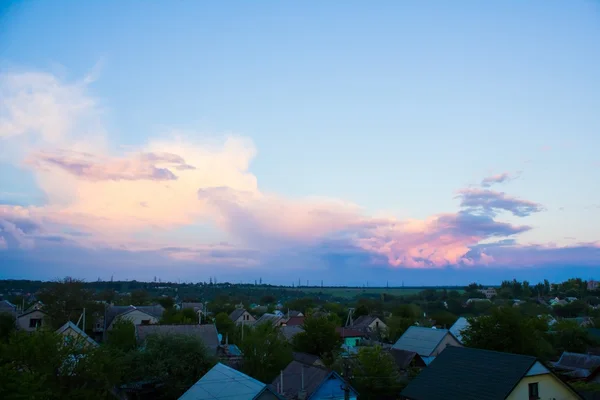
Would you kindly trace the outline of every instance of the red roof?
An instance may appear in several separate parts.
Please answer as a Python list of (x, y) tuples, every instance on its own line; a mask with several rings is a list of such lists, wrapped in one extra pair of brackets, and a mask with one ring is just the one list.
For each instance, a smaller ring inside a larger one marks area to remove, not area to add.
[(306, 317), (301, 316), (298, 316), (294, 317), (290, 317), (288, 321), (286, 323), (287, 326), (298, 326), (303, 325), (305, 318)]
[(366, 337), (366, 333), (350, 328), (348, 328), (336, 327), (336, 332), (338, 332), (342, 338), (357, 337)]

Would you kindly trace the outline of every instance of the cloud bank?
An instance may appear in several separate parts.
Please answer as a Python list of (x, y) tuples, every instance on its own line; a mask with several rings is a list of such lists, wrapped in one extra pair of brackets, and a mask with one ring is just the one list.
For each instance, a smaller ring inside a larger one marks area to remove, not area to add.
[[(29, 257), (85, 249), (100, 258), (104, 252), (127, 254), (127, 265), (135, 264), (136, 254), (141, 265), (149, 254), (166, 263), (193, 263), (194, 267), (266, 268), (270, 266), (306, 268), (358, 262), (363, 267), (420, 268), (538, 265), (550, 262), (556, 254), (568, 254), (570, 260), (583, 263), (600, 261), (597, 242), (558, 249), (550, 245), (518, 245), (517, 236), (534, 228), (526, 224), (516, 224), (500, 220), (503, 214), (522, 219), (545, 210), (542, 204), (489, 189), (492, 185), (509, 182), (513, 177), (507, 173), (484, 178), (479, 187), (457, 188), (457, 212), (434, 214), (423, 220), (402, 220), (369, 216), (358, 205), (335, 198), (292, 198), (262, 191), (249, 167), (257, 152), (251, 139), (233, 135), (192, 140), (169, 132), (132, 151), (119, 152), (107, 144), (115, 141), (103, 127), (101, 103), (89, 94), (88, 81), (66, 82), (51, 74), (28, 72), (1, 75), (0, 84), (0, 141), (12, 149), (10, 162), (29, 168), (49, 201), (39, 208), (0, 204), (0, 257), (27, 251)], [(195, 240), (194, 233), (179, 235), (180, 229), (206, 229), (227, 239), (214, 242)]]

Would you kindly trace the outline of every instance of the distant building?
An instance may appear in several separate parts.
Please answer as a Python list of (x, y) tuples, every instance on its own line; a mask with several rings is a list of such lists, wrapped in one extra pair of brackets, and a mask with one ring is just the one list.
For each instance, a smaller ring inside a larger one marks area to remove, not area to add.
[(72, 322), (70, 320), (66, 323), (55, 332), (65, 337), (65, 342), (77, 342), (83, 347), (97, 347), (98, 343), (88, 336), (85, 332)]
[(352, 328), (336, 327), (336, 331), (341, 337), (344, 341), (343, 346), (350, 348), (358, 346), (361, 340), (365, 339), (368, 335), (364, 332)]
[(379, 317), (365, 315), (361, 316), (354, 321), (350, 327), (357, 330), (363, 331), (369, 335), (373, 333), (381, 333), (385, 334), (387, 330), (387, 326)]
[(587, 282), (587, 290), (590, 291), (598, 290), (600, 286), (600, 282), (599, 281), (591, 280)]
[(105, 326), (107, 330), (111, 330), (115, 322), (118, 320), (126, 319), (130, 321), (135, 325), (148, 325), (158, 323), (165, 310), (162, 306), (158, 305), (146, 306), (109, 306), (106, 310), (106, 322), (103, 316), (98, 317), (95, 322), (94, 331), (103, 333)]
[(260, 318), (258, 318), (254, 324), (258, 326), (265, 323), (269, 323), (276, 327), (284, 325), (285, 321), (286, 320), (282, 317), (275, 314), (268, 313), (264, 313)]
[(47, 326), (47, 314), (43, 310), (39, 309), (33, 309), (29, 311), (22, 314), (17, 317), (17, 327), (21, 330), (31, 332), (43, 327)]
[(236, 308), (229, 316), (229, 317), (234, 323), (239, 324), (251, 324), (255, 322), (256, 320), (251, 314), (244, 309), (240, 308)]
[(4, 301), (0, 301), (0, 314), (8, 314), (14, 317), (18, 316), (17, 315), (17, 309), (16, 305), (13, 304), (7, 300), (2, 300)]
[(486, 289), (478, 289), (478, 291), (486, 296), (486, 299), (490, 299), (498, 295), (495, 288), (489, 287)]

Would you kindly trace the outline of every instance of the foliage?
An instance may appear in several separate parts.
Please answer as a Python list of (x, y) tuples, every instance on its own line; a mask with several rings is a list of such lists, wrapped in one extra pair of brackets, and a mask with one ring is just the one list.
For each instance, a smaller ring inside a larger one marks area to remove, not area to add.
[(66, 342), (62, 336), (50, 331), (41, 330), (34, 333), (14, 332), (7, 343), (0, 344), (0, 374), (4, 383), (0, 386), (0, 399), (38, 399), (42, 400), (66, 399), (98, 399), (109, 398), (109, 390), (120, 380), (121, 360), (118, 353), (112, 353), (109, 349), (80, 346), (80, 342)]
[(353, 361), (351, 367), (351, 384), (361, 395), (361, 399), (384, 399), (386, 398), (395, 399), (403, 386), (397, 366), (391, 355), (378, 346), (372, 347), (364, 347), (359, 350), (357, 356)]
[(587, 329), (582, 327), (577, 322), (565, 320), (561, 320), (552, 326), (552, 341), (557, 352), (561, 353), (564, 351), (579, 353), (585, 353), (590, 346), (595, 344), (588, 334)]
[(435, 320), (436, 325), (440, 325), (443, 327), (450, 328), (458, 318), (456, 315), (448, 311), (441, 311), (430, 314), (431, 319)]
[(121, 351), (126, 352), (133, 350), (136, 346), (135, 326), (131, 320), (124, 318), (119, 318), (112, 324), (112, 328), (107, 333), (107, 343), (112, 347)]
[(289, 301), (285, 304), (285, 309), (294, 310), (299, 311), (306, 315), (309, 310), (313, 309), (316, 305), (313, 297), (306, 297), (302, 298), (299, 298)]
[(387, 331), (388, 339), (392, 342), (396, 342), (402, 335), (410, 326), (414, 325), (415, 320), (411, 318), (399, 317), (395, 316), (388, 318), (386, 324), (388, 328)]
[(168, 297), (162, 297), (158, 299), (158, 303), (166, 310), (172, 309), (174, 307), (175, 303), (173, 299), (173, 298), (166, 296)]
[(558, 305), (554, 307), (554, 311), (557, 316), (565, 318), (575, 317), (580, 316), (587, 315), (589, 307), (588, 307), (587, 303), (581, 300), (577, 300), (569, 303), (563, 306)]
[(295, 335), (293, 339), (294, 350), (320, 356), (324, 362), (332, 362), (341, 345), (343, 342), (341, 337), (336, 331), (336, 324), (323, 317), (306, 317), (303, 324), (304, 331)]
[(239, 346), (243, 353), (243, 366), (242, 368), (245, 373), (262, 382), (271, 382), (279, 372), (287, 366), (292, 361), (292, 351), (290, 345), (276, 327), (268, 323), (264, 323), (254, 327), (244, 327), (244, 338), (239, 342)]
[(140, 289), (132, 291), (130, 296), (131, 302), (130, 304), (138, 306), (142, 305), (146, 305), (150, 304), (150, 297), (147, 291), (142, 289)]
[(552, 348), (547, 337), (548, 326), (546, 320), (539, 318), (526, 318), (514, 307), (500, 307), (493, 310), (491, 314), (469, 319), (470, 326), (462, 331), (463, 342), (470, 347), (520, 354), (531, 355), (544, 359), (553, 353)]
[(190, 308), (186, 308), (181, 310), (177, 310), (173, 308), (165, 310), (162, 317), (160, 321), (161, 324), (195, 324), (199, 322), (199, 317), (194, 310)]
[(10, 314), (4, 313), (0, 313), (0, 342), (7, 342), (10, 336), (16, 329), (16, 321), (14, 316)]
[(127, 358), (128, 366), (126, 381), (131, 382), (147, 381), (154, 382), (160, 385), (161, 389), (158, 395), (159, 399), (172, 399), (177, 398), (187, 390), (214, 365), (216, 361), (208, 352), (201, 340), (185, 335), (151, 335), (146, 338), (145, 349), (129, 353)]

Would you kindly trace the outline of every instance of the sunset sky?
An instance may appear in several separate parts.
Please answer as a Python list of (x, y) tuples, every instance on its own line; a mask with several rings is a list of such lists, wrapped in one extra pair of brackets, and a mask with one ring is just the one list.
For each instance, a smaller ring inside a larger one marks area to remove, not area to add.
[(494, 284), (502, 279), (557, 280), (574, 276), (600, 278), (600, 3), (595, 1), (390, 1), (216, 2), (184, 1), (131, 2), (105, 1), (3, 1), (0, 6), (0, 278), (50, 279), (67, 275), (88, 279), (115, 279), (208, 281), (210, 275), (221, 281), (291, 284), (299, 279), (317, 284), (438, 285), (478, 282)]

